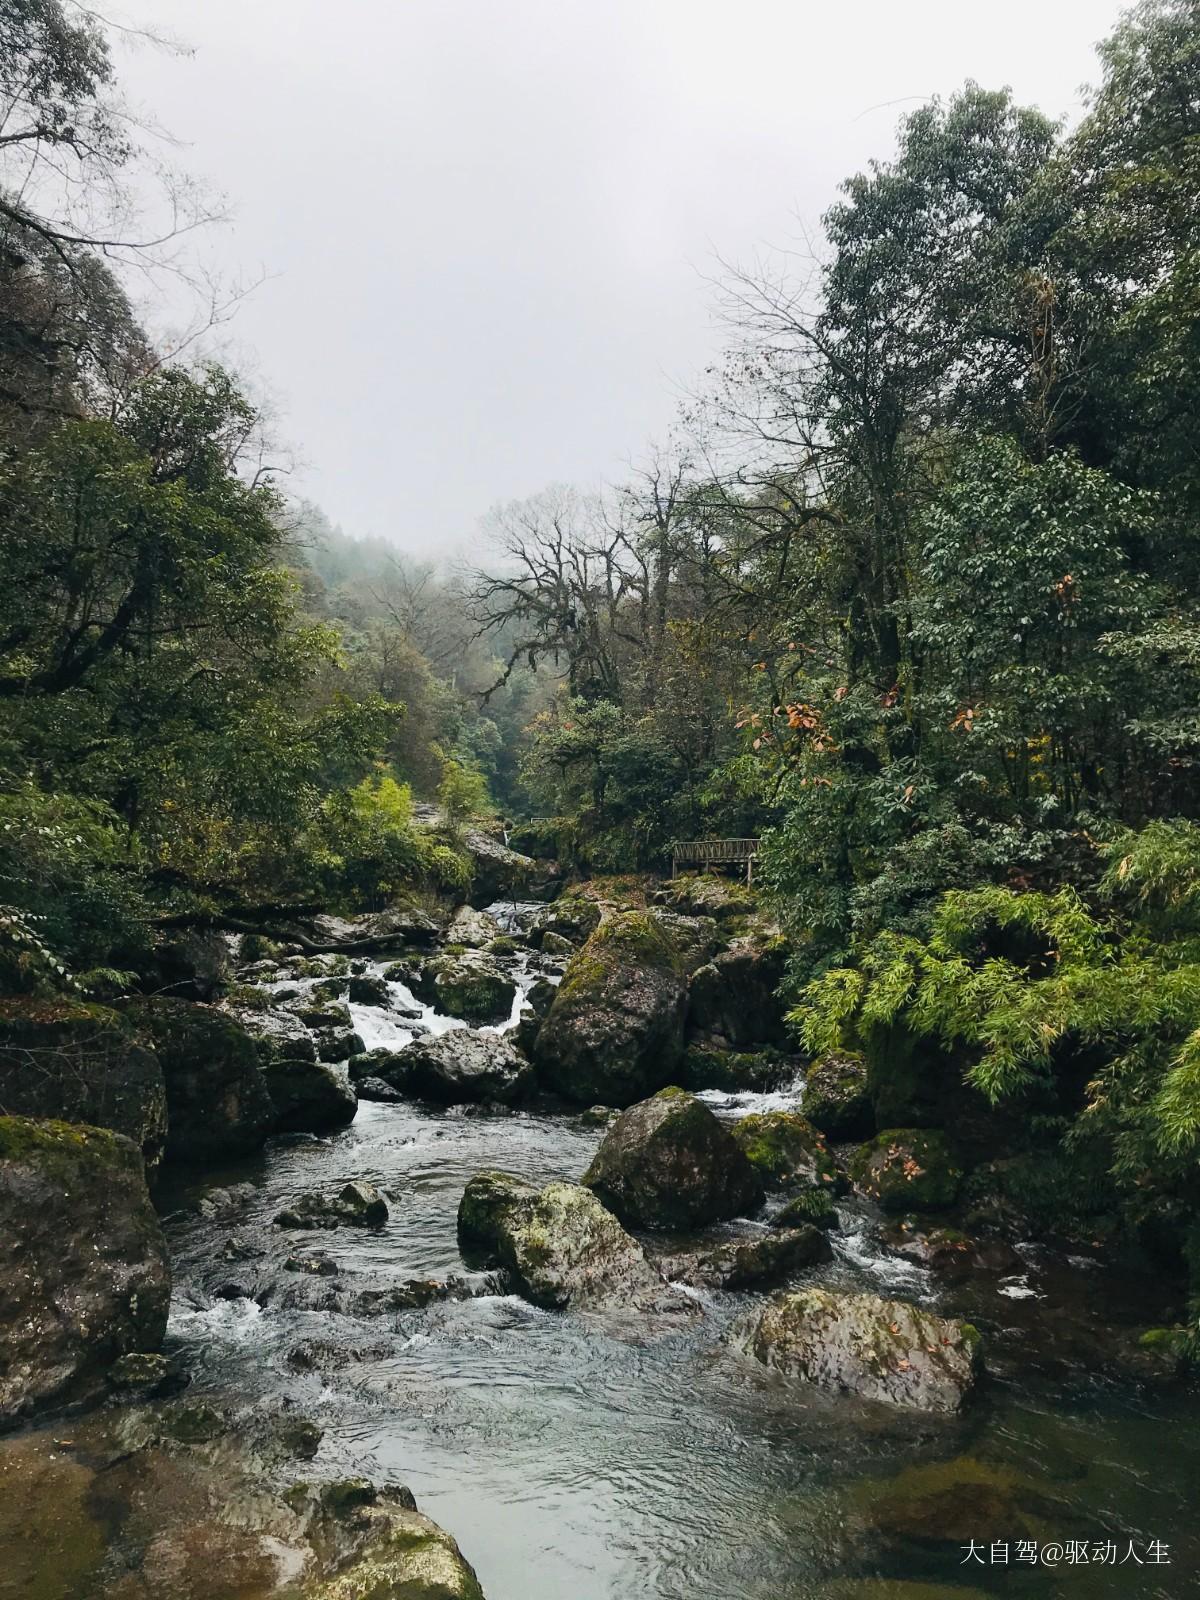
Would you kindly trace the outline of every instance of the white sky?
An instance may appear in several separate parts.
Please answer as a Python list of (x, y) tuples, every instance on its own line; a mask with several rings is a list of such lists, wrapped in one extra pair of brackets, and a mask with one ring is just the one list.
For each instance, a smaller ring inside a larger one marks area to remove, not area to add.
[(306, 463), (291, 487), (317, 500), (349, 533), (383, 535), (432, 558), (469, 544), (487, 507), (559, 480), (588, 484), (620, 477), (624, 463), (669, 428), (680, 394), (719, 350), (708, 283), (716, 254), (740, 259), (816, 225), (844, 176), (892, 150), (896, 119), (922, 97), (953, 92), (968, 76), (1059, 115), (1077, 113), (1079, 85), (1097, 76), (1091, 44), (1109, 30), (1120, 8), (1107, 0), (841, 0), (339, 0), (141, 0), (141, 17), (193, 47), (190, 57), (121, 49), (118, 61), (125, 90), (185, 144), (177, 159), (229, 198), (236, 222), (204, 247), (229, 274), (273, 274), (239, 311), (234, 333), (279, 405), (282, 432)]

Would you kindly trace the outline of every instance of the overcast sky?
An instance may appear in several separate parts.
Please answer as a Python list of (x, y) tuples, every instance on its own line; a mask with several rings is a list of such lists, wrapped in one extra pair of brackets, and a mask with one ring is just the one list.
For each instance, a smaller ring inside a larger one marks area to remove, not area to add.
[(229, 198), (235, 224), (205, 246), (229, 273), (273, 274), (239, 310), (234, 334), (279, 404), (282, 432), (305, 462), (293, 483), (353, 534), (378, 534), (432, 557), (469, 544), (488, 506), (562, 480), (588, 485), (620, 477), (623, 463), (668, 429), (680, 395), (719, 349), (711, 314), (714, 255), (742, 260), (817, 223), (843, 177), (893, 148), (896, 119), (925, 96), (950, 93), (969, 76), (1057, 114), (1078, 114), (1080, 84), (1097, 76), (1092, 46), (1119, 14), (1109, 0), (789, 0), (201, 0), (143, 0), (142, 15), (192, 47), (189, 57), (121, 50), (123, 85), (185, 144), (177, 159)]

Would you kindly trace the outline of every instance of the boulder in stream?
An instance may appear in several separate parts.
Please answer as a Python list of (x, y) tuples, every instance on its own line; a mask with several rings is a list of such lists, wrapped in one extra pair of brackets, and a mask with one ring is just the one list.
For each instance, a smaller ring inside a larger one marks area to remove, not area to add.
[(461, 945), (470, 949), (483, 949), (491, 945), (501, 934), (500, 924), (486, 912), (467, 905), (458, 907), (446, 931), (446, 943)]
[(628, 1105), (672, 1081), (681, 1058), (686, 994), (678, 956), (667, 934), (648, 916), (631, 911), (610, 914), (571, 960), (536, 1039), (533, 1056), (544, 1085), (581, 1105), (602, 1103)]
[(413, 1094), (449, 1104), (498, 1101), (509, 1104), (524, 1097), (533, 1086), (533, 1070), (529, 1061), (509, 1038), (503, 1035), (458, 1028), (417, 1040), (397, 1052), (393, 1071), (403, 1074), (403, 1084)]
[(655, 1229), (685, 1229), (727, 1219), (756, 1210), (765, 1197), (762, 1183), (728, 1129), (705, 1104), (682, 1089), (671, 1087), (624, 1111), (607, 1131), (582, 1181), (621, 1221), (631, 1226)]
[(845, 1141), (868, 1138), (875, 1130), (873, 1106), (868, 1090), (866, 1065), (861, 1055), (841, 1051), (821, 1057), (810, 1066), (806, 1075), (803, 1103), (804, 1114), (813, 1126), (832, 1139)]
[(765, 1185), (773, 1190), (800, 1186), (826, 1188), (832, 1193), (843, 1193), (849, 1187), (847, 1179), (831, 1155), (823, 1135), (797, 1112), (779, 1110), (754, 1114), (735, 1120), (731, 1129), (733, 1137)]
[(870, 1294), (844, 1294), (818, 1288), (807, 1288), (772, 1298), (735, 1330), (734, 1343), (769, 1367), (825, 1389), (927, 1411), (956, 1412), (975, 1388), (981, 1369), (980, 1335), (970, 1324), (933, 1315), (907, 1303), (885, 1300)]
[(417, 995), (446, 1015), (477, 1024), (494, 1024), (508, 1019), (516, 992), (516, 984), (508, 975), (500, 971), (487, 957), (477, 952), (469, 952), (459, 956), (449, 954), (436, 957), (425, 963), (410, 985)]
[(344, 1070), (322, 1061), (309, 1062), (281, 1060), (268, 1063), (264, 1068), (264, 1074), (275, 1111), (277, 1129), (283, 1132), (322, 1132), (345, 1126), (354, 1119), (359, 1099)]
[(964, 1175), (951, 1154), (945, 1135), (933, 1128), (887, 1129), (858, 1149), (850, 1163), (850, 1171), (856, 1185), (887, 1211), (918, 1211), (943, 1209), (954, 1204)]
[(335, 1197), (312, 1192), (301, 1195), (293, 1204), (277, 1214), (274, 1220), (277, 1226), (292, 1229), (335, 1229), (343, 1224), (364, 1227), (377, 1227), (386, 1222), (389, 1215), (388, 1205), (380, 1191), (373, 1184), (352, 1180)]
[(108, 1130), (62, 1122), (0, 1117), (0, 1297), (5, 1307), (0, 1326), (0, 1425), (13, 1422), (42, 1406), (90, 1395), (111, 1366), (127, 1352), (155, 1352), (165, 1333), (171, 1278), (165, 1241), (147, 1189), (141, 1150), (131, 1141)]
[(249, 1154), (260, 1148), (273, 1127), (274, 1111), (261, 1067), (257, 1044), (242, 1025), (213, 1006), (168, 998), (139, 999), (127, 1009), (137, 1028), (153, 1040), (165, 1081), (168, 1117), (167, 1160), (186, 1164), (215, 1162)]
[(742, 1290), (774, 1286), (807, 1267), (831, 1258), (832, 1252), (828, 1240), (815, 1226), (802, 1225), (753, 1237), (730, 1240), (700, 1252), (661, 1258), (658, 1265), (667, 1279), (693, 1286), (729, 1290)]
[(551, 1183), (541, 1190), (517, 1177), (501, 1172), (485, 1172), (472, 1179), (464, 1191), (458, 1214), (458, 1236), (464, 1258), (477, 1264), (503, 1267), (511, 1276), (519, 1292), (533, 1303), (551, 1309), (571, 1308), (696, 1314), (697, 1308), (687, 1297), (668, 1287), (641, 1247), (588, 1189), (567, 1182)]
[(688, 1030), (717, 1046), (740, 1051), (764, 1045), (783, 1045), (788, 1041), (781, 994), (786, 948), (777, 932), (764, 930), (735, 938), (727, 948), (693, 972), (689, 983)]

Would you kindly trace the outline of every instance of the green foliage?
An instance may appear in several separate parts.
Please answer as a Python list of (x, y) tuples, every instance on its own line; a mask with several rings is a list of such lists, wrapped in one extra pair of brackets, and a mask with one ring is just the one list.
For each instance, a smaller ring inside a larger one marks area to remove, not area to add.
[(445, 761), (437, 793), (438, 802), (453, 826), (471, 818), (486, 817), (492, 810), (485, 779), (477, 769), (452, 758)]

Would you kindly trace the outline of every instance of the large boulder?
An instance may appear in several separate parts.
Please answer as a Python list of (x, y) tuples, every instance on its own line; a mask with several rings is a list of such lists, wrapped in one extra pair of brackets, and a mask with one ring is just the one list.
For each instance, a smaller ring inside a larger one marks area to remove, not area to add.
[(358, 1098), (345, 1070), (324, 1061), (307, 1062), (278, 1059), (265, 1065), (263, 1071), (275, 1116), (275, 1125), (280, 1132), (324, 1132), (345, 1126), (353, 1120), (357, 1110)]
[[(355, 1537), (362, 1550), (338, 1575), (309, 1583), (300, 1591), (299, 1600), (485, 1600), (477, 1576), (450, 1534), (416, 1510), (408, 1491), (380, 1492), (368, 1487), (365, 1491), (356, 1487), (351, 1506)], [(351, 1508), (338, 1507), (344, 1519)]]
[(733, 1338), (736, 1344), (769, 1367), (822, 1388), (922, 1410), (948, 1412), (958, 1410), (975, 1386), (981, 1371), (980, 1337), (972, 1325), (936, 1316), (904, 1302), (888, 1301), (869, 1294), (841, 1294), (815, 1287), (774, 1297), (742, 1323)]
[(770, 1046), (754, 1052), (739, 1052), (693, 1044), (686, 1049), (680, 1072), (682, 1086), (694, 1091), (715, 1090), (732, 1093), (746, 1092), (757, 1093), (774, 1091), (793, 1078), (798, 1070), (796, 1061)]
[(803, 1107), (807, 1121), (833, 1140), (860, 1140), (868, 1138), (875, 1130), (874, 1111), (868, 1090), (866, 1065), (860, 1055), (844, 1052), (824, 1056), (813, 1063), (806, 1074)]
[(651, 1229), (687, 1229), (755, 1211), (764, 1199), (763, 1185), (735, 1140), (707, 1106), (683, 1089), (670, 1087), (623, 1112), (606, 1133), (582, 1181), (624, 1224)]
[(398, 904), (382, 911), (362, 914), (354, 917), (318, 916), (308, 926), (309, 937), (335, 950), (377, 953), (399, 949), (408, 945), (429, 945), (443, 933), (445, 918), (435, 910), (413, 904)]
[(77, 1122), (111, 1129), (127, 1136), (140, 1148), (149, 1171), (156, 1167), (165, 1146), (167, 1130), (167, 1099), (162, 1070), (154, 1051), (138, 1038), (126, 1019), (107, 1007), (58, 998), (11, 997), (0, 1001), (0, 1106), (13, 1115)]
[(573, 946), (581, 944), (594, 932), (601, 920), (602, 909), (598, 901), (579, 894), (565, 894), (535, 913), (529, 924), (528, 935), (530, 942), (536, 946), (542, 945), (546, 935), (551, 934), (568, 942)]
[(171, 1283), (167, 1249), (147, 1188), (141, 1150), (131, 1141), (108, 1130), (60, 1122), (0, 1117), (0, 1302), (0, 1425), (8, 1424), (42, 1406), (74, 1399), (95, 1391), (106, 1370), (128, 1352), (157, 1350), (165, 1331)]
[(529, 1061), (507, 1037), (463, 1028), (416, 1040), (397, 1053), (391, 1069), (375, 1074), (390, 1082), (401, 1083), (412, 1094), (450, 1104), (487, 1101), (511, 1103), (525, 1096), (533, 1085), (533, 1070)]
[(953, 1158), (944, 1135), (933, 1128), (887, 1129), (857, 1150), (850, 1163), (850, 1173), (856, 1185), (887, 1211), (921, 1211), (942, 1209), (955, 1204), (964, 1174)]
[(517, 899), (527, 892), (539, 868), (536, 861), (505, 846), (502, 841), (479, 829), (467, 829), (461, 837), (461, 845), (470, 859), (472, 867), (470, 905), (482, 909), (500, 899)]
[(571, 960), (534, 1045), (535, 1064), (545, 1085), (577, 1103), (628, 1105), (674, 1080), (682, 1054), (686, 994), (677, 954), (669, 938), (651, 918), (633, 911), (609, 915)]
[(485, 912), (465, 904), (457, 909), (446, 930), (447, 943), (456, 944), (473, 949), (484, 949), (501, 935), (501, 929), (496, 920)]
[(701, 1252), (663, 1258), (659, 1262), (660, 1269), (669, 1280), (694, 1286), (728, 1290), (745, 1290), (772, 1286), (784, 1281), (806, 1267), (831, 1259), (831, 1248), (825, 1236), (813, 1225), (801, 1225), (750, 1238), (730, 1240)]
[(167, 994), (184, 999), (208, 1001), (221, 995), (234, 979), (234, 968), (229, 939), (216, 929), (183, 929), (163, 935), (155, 946), (152, 959), (152, 970), (146, 974), (146, 988), (157, 994)]
[(411, 985), (413, 992), (443, 1014), (477, 1024), (490, 1024), (504, 1021), (508, 1018), (516, 992), (515, 982), (480, 953), (472, 952), (460, 956), (444, 955), (426, 962), (414, 976)]
[(519, 1292), (533, 1303), (551, 1309), (609, 1309), (685, 1313), (696, 1309), (685, 1296), (669, 1289), (640, 1246), (586, 1188), (560, 1181), (541, 1189), (503, 1172), (485, 1172), (472, 1179), (464, 1191), (458, 1214), (458, 1237), (465, 1259), (473, 1264), (503, 1267), (512, 1277)]
[(254, 1039), (262, 1065), (278, 1061), (297, 1062), (315, 1062), (317, 1058), (317, 1043), (312, 1032), (293, 1009), (272, 1005), (250, 1005), (240, 1002), (227, 1002), (221, 1007)]
[(785, 1045), (788, 1039), (780, 995), (786, 951), (782, 938), (755, 933), (738, 938), (706, 964), (694, 971), (689, 982), (688, 1029), (718, 1047), (741, 1050), (763, 1045)]
[(389, 1207), (382, 1193), (372, 1184), (360, 1181), (350, 1181), (335, 1196), (312, 1191), (302, 1194), (288, 1207), (276, 1215), (274, 1222), (279, 1227), (298, 1230), (315, 1229), (335, 1230), (343, 1225), (368, 1228), (380, 1227), (388, 1220)]
[(798, 1187), (825, 1187), (832, 1193), (843, 1192), (850, 1186), (829, 1151), (823, 1135), (798, 1113), (780, 1110), (750, 1115), (735, 1121), (731, 1127), (732, 1136), (767, 1188), (778, 1189)]
[(128, 1011), (137, 1028), (153, 1040), (165, 1081), (168, 1113), (167, 1160), (182, 1163), (209, 1163), (246, 1155), (259, 1149), (274, 1126), (274, 1112), (255, 1041), (240, 1023), (211, 1006), (166, 997), (134, 1001)]

